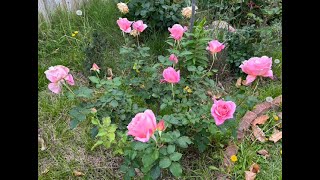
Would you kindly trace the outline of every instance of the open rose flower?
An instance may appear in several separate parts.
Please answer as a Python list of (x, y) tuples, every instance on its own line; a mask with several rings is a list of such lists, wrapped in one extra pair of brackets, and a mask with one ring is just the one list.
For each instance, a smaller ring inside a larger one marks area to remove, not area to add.
[(117, 4), (117, 6), (120, 12), (124, 14), (128, 13), (129, 12), (129, 8), (128, 8), (127, 4), (121, 2)]
[(156, 119), (154, 113), (152, 112), (153, 111), (148, 109), (143, 112), (144, 113), (139, 113), (135, 115), (135, 116), (132, 120), (127, 127), (128, 131), (128, 133), (127, 134), (135, 137), (134, 139), (139, 141), (141, 142), (145, 142), (149, 141), (150, 137), (152, 137), (155, 131), (158, 129), (160, 130), (162, 126), (162, 122), (160, 121), (158, 125), (156, 123)]
[(169, 67), (163, 71), (164, 82), (165, 80), (166, 82), (174, 84), (179, 82), (180, 80), (180, 70), (176, 71), (175, 70), (174, 68), (170, 67)]
[(142, 32), (148, 27), (145, 23), (144, 25), (142, 20), (139, 20), (135, 22), (132, 24), (133, 29), (141, 33)]
[(168, 28), (168, 29), (171, 34), (169, 35), (173, 38), (178, 41), (181, 40), (182, 37), (184, 32), (188, 30), (187, 29), (185, 26), (184, 28), (179, 24), (175, 24), (171, 27), (173, 28)]
[[(183, 8), (181, 12), (183, 16), (187, 18), (191, 18), (192, 14), (192, 7), (190, 6), (191, 7), (187, 7)], [(195, 8), (196, 11), (198, 9), (196, 5)]]
[(247, 85), (254, 81), (257, 77), (258, 76), (267, 77), (271, 77), (269, 78), (273, 79), (273, 71), (271, 70), (272, 64), (272, 58), (270, 58), (266, 56), (262, 56), (261, 58), (257, 57), (253, 57), (248, 60), (243, 61), (240, 67), (244, 73), (248, 74), (248, 76), (246, 78), (246, 85)]
[(119, 27), (122, 31), (126, 33), (130, 33), (131, 31), (131, 24), (134, 23), (130, 21), (126, 18), (119, 18), (117, 21), (117, 23)]
[(213, 40), (209, 42), (207, 48), (205, 49), (211, 52), (211, 54), (214, 54), (221, 51), (221, 50), (225, 48), (225, 45), (224, 45), (217, 40)]
[(178, 63), (178, 58), (173, 54), (171, 54), (169, 58), (169, 60), (176, 64)]
[(98, 71), (96, 72), (100, 73), (100, 67), (96, 64), (95, 63), (91, 66), (93, 67), (89, 70)]
[(64, 83), (66, 82), (70, 85), (74, 85), (74, 80), (72, 75), (70, 73), (69, 75), (69, 70), (67, 67), (60, 65), (56, 65), (58, 66), (49, 67), (49, 69), (44, 72), (46, 75), (47, 79), (51, 82), (48, 86), (49, 90), (53, 91), (52, 92), (57, 94), (61, 92), (61, 87), (63, 82)]
[(224, 123), (225, 120), (233, 118), (233, 115), (236, 109), (236, 105), (235, 103), (231, 101), (227, 101), (219, 100), (218, 101), (214, 99), (214, 104), (213, 104), (211, 109), (211, 113), (214, 118), (216, 125), (218, 126)]

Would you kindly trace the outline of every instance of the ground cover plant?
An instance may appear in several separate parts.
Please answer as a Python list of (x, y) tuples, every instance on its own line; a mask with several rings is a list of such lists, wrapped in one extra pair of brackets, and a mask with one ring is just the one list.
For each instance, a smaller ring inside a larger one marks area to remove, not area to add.
[[(195, 14), (192, 13), (191, 1), (156, 1), (152, 3), (132, 0), (128, 2), (93, 0), (76, 12), (66, 12), (62, 9), (55, 12), (50, 23), (39, 23), (38, 73), (39, 81), (38, 109), (39, 119), (39, 153), (39, 179), (73, 179), (77, 177), (88, 179), (234, 179), (282, 179), (281, 164), (282, 113), (281, 76), (282, 55), (281, 50), (281, 2), (256, 2), (248, 1), (242, 2), (198, 1), (194, 7)], [(169, 17), (152, 18), (162, 11)]]

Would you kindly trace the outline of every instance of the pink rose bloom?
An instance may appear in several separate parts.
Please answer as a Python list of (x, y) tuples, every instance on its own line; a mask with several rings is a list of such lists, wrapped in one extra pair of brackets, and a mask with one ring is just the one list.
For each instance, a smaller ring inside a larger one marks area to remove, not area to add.
[(123, 32), (130, 33), (131, 31), (131, 26), (132, 22), (130, 20), (129, 22), (127, 18), (119, 18), (117, 21), (117, 23), (120, 28)]
[(165, 129), (165, 125), (164, 120), (160, 120), (160, 121), (157, 125), (157, 130), (160, 131), (164, 131)]
[(173, 28), (168, 28), (168, 29), (171, 34), (170, 33), (171, 37), (172, 37), (176, 40), (178, 41), (181, 40), (182, 37), (184, 32), (188, 30), (187, 29), (185, 26), (184, 28), (179, 24), (175, 24), (171, 27)]
[(216, 125), (218, 126), (224, 123), (225, 120), (233, 118), (233, 114), (234, 114), (236, 108), (236, 104), (235, 103), (231, 101), (226, 101), (220, 100), (216, 101), (214, 98), (214, 104), (213, 104), (211, 109), (211, 113), (214, 118)]
[(173, 54), (171, 54), (169, 58), (169, 60), (176, 64), (178, 63), (178, 58)]
[(132, 24), (133, 29), (134, 29), (141, 33), (142, 32), (148, 27), (145, 23), (144, 25), (142, 20), (139, 20), (135, 22)]
[(174, 68), (170, 67), (169, 67), (163, 71), (163, 75), (164, 79), (166, 82), (172, 83), (174, 84), (179, 82), (180, 80), (180, 70), (179, 70), (176, 72)]
[(205, 49), (211, 52), (211, 54), (214, 54), (221, 51), (221, 50), (225, 48), (225, 45), (224, 45), (217, 40), (213, 40), (209, 42), (207, 48)]
[(100, 72), (100, 67), (96, 64), (95, 63), (91, 66), (93, 67), (89, 70), (91, 70), (95, 71)]
[(132, 120), (127, 127), (128, 131), (129, 130), (127, 134), (136, 137), (133, 139), (143, 142), (147, 142), (153, 134), (154, 132), (157, 128), (156, 119), (154, 113), (151, 111), (153, 110), (146, 109), (144, 113), (140, 113), (136, 114), (134, 118)]
[(272, 58), (270, 58), (266, 56), (262, 56), (261, 58), (257, 57), (253, 57), (248, 60), (243, 61), (240, 67), (242, 70), (244, 72), (249, 75), (246, 78), (246, 85), (250, 84), (252, 82), (256, 79), (257, 76), (267, 77), (271, 77), (269, 78), (273, 79), (273, 71), (271, 70), (272, 62)]
[(72, 75), (70, 73), (69, 75), (69, 70), (67, 67), (60, 65), (56, 65), (58, 66), (49, 67), (49, 69), (44, 72), (46, 75), (47, 79), (51, 82), (48, 86), (49, 90), (53, 91), (52, 92), (57, 94), (61, 92), (61, 86), (64, 81), (65, 81), (70, 85), (74, 85), (74, 80)]

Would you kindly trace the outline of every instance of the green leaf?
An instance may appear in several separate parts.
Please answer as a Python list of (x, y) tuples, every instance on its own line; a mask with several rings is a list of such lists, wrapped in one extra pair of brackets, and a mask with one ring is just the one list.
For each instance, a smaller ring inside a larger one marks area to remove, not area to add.
[(220, 169), (214, 166), (209, 166), (209, 169), (217, 171), (221, 170)]
[(142, 158), (143, 166), (146, 167), (150, 166), (157, 160), (159, 156), (159, 152), (158, 150), (154, 150), (151, 154), (144, 154)]
[(152, 168), (150, 173), (153, 180), (155, 180), (160, 176), (161, 172), (160, 167), (156, 165), (157, 166), (155, 166)]
[(140, 151), (145, 149), (150, 145), (145, 143), (139, 142), (133, 142), (133, 149), (139, 151)]
[(161, 147), (159, 151), (162, 155), (167, 155), (167, 148), (165, 147)]
[(113, 133), (108, 133), (107, 136), (110, 142), (114, 141), (115, 139), (115, 134)]
[(198, 69), (194, 66), (189, 66), (187, 67), (188, 71), (191, 71), (192, 72), (197, 70)]
[(107, 134), (107, 132), (105, 131), (101, 131), (95, 136), (97, 137), (106, 136)]
[(77, 119), (72, 119), (74, 120), (71, 120), (70, 124), (70, 128), (73, 129), (79, 124), (79, 121), (75, 120)]
[(170, 159), (173, 161), (179, 161), (181, 159), (182, 155), (182, 154), (178, 152), (175, 152), (170, 155)]
[(112, 100), (109, 104), (114, 108), (118, 106), (118, 102), (116, 100)]
[(162, 158), (159, 162), (159, 167), (163, 169), (169, 167), (171, 164), (171, 160), (167, 157)]
[(95, 125), (99, 125), (100, 123), (98, 119), (94, 118), (92, 118), (91, 123)]
[(91, 151), (96, 147), (99, 145), (103, 144), (103, 141), (101, 140), (99, 140), (92, 146)]
[(192, 52), (188, 51), (184, 51), (180, 53), (179, 56), (184, 56), (194, 54)]
[(105, 117), (102, 119), (103, 125), (104, 127), (108, 127), (111, 123), (111, 121), (110, 117)]
[(187, 148), (189, 143), (190, 145), (192, 143), (190, 139), (188, 138), (190, 137), (185, 136), (181, 136), (183, 137), (178, 138), (177, 143), (181, 148)]
[(99, 84), (99, 79), (95, 76), (90, 76), (89, 78), (91, 82), (96, 83), (94, 84)]
[(170, 154), (174, 152), (175, 150), (175, 145), (169, 145), (167, 148), (167, 153)]
[(176, 177), (177, 177), (181, 176), (182, 172), (182, 168), (180, 164), (176, 162), (172, 162), (172, 163), (170, 167), (170, 172)]
[(164, 103), (160, 105), (160, 110), (162, 110), (167, 107), (167, 104)]
[(92, 96), (93, 90), (86, 87), (81, 87), (77, 90), (73, 92), (79, 97), (88, 98), (90, 98)]

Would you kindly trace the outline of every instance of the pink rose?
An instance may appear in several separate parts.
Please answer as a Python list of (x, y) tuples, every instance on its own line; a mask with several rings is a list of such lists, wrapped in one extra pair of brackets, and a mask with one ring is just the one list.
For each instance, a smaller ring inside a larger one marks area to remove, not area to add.
[(163, 71), (163, 75), (164, 79), (166, 82), (172, 83), (174, 84), (179, 82), (180, 80), (180, 70), (179, 70), (176, 72), (174, 68), (170, 67), (169, 67)]
[(134, 118), (132, 120), (127, 127), (128, 131), (128, 133), (127, 134), (136, 137), (133, 139), (143, 142), (147, 142), (153, 134), (154, 132), (157, 128), (156, 119), (154, 113), (151, 111), (153, 110), (146, 109), (144, 113), (140, 113), (136, 114)]
[(178, 63), (178, 58), (173, 54), (171, 54), (169, 58), (169, 60), (176, 64)]
[(175, 24), (171, 27), (173, 28), (168, 28), (168, 29), (171, 34), (170, 33), (171, 37), (172, 37), (176, 40), (178, 41), (181, 40), (182, 37), (184, 32), (188, 30), (187, 29), (185, 26), (184, 28), (179, 24)]
[(144, 25), (142, 20), (139, 20), (135, 22), (132, 24), (133, 29), (134, 29), (141, 33), (142, 32), (148, 27), (145, 23)]
[(225, 120), (233, 118), (233, 114), (234, 114), (236, 108), (236, 104), (235, 103), (231, 101), (226, 101), (220, 100), (216, 101), (214, 98), (214, 104), (213, 104), (211, 109), (211, 113), (214, 118), (216, 125), (218, 126), (224, 123)]
[(225, 48), (225, 45), (224, 45), (217, 40), (213, 40), (209, 42), (207, 48), (205, 49), (211, 52), (211, 54), (214, 54), (221, 51), (221, 50)]
[(51, 82), (48, 86), (49, 90), (57, 94), (61, 92), (61, 83), (64, 83), (65, 81), (70, 85), (74, 85), (74, 80), (72, 75), (70, 73), (69, 75), (69, 70), (67, 67), (60, 65), (56, 65), (58, 66), (49, 67), (49, 69), (44, 72), (46, 75), (47, 79)]
[(123, 32), (130, 33), (131, 31), (131, 26), (132, 22), (130, 20), (129, 22), (127, 18), (119, 18), (117, 21), (117, 23), (120, 28)]
[(96, 64), (95, 63), (91, 66), (93, 67), (89, 70), (91, 70), (95, 71), (100, 72), (100, 67)]
[(164, 120), (160, 120), (160, 121), (157, 125), (157, 130), (160, 131), (164, 131), (165, 129), (165, 125)]
[(253, 57), (248, 60), (243, 61), (240, 67), (244, 73), (248, 74), (248, 75), (246, 79), (246, 85), (250, 84), (252, 82), (256, 79), (257, 76), (267, 77), (271, 77), (269, 78), (273, 79), (273, 71), (271, 70), (272, 62), (272, 58), (270, 58), (266, 56), (262, 56), (261, 58), (257, 57)]

